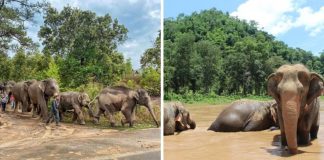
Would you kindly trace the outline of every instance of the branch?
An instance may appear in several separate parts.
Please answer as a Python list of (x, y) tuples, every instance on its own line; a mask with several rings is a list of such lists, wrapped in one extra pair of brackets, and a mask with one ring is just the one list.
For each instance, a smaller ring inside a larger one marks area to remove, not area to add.
[(0, 6), (0, 10), (3, 8), (5, 0), (1, 0)]

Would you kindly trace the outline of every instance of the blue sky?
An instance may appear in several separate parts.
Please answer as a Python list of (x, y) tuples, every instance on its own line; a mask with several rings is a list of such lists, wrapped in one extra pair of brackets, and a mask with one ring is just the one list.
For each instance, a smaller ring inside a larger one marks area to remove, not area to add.
[(188, 15), (195, 11), (198, 11), (206, 9), (215, 8), (224, 12), (229, 12), (231, 16), (235, 16), (241, 19), (254, 20), (259, 23), (259, 28), (264, 30), (274, 35), (279, 40), (283, 41), (291, 47), (298, 47), (311, 52), (316, 55), (317, 55), (324, 50), (324, 0), (232, 0), (228, 1), (222, 0), (205, 0), (201, 1), (195, 0), (164, 0), (164, 17), (177, 17), (178, 14), (183, 13)]
[[(160, 29), (160, 0), (48, 0), (52, 6), (56, 8), (60, 11), (67, 5), (85, 10), (90, 10), (94, 12), (98, 15), (103, 15), (109, 13), (113, 18), (117, 18), (121, 24), (124, 24), (129, 31), (128, 34), (128, 39), (123, 44), (119, 45), (118, 50), (119, 52), (123, 53), (126, 58), (131, 58), (132, 62), (133, 68), (138, 69), (140, 68), (140, 58), (146, 49), (152, 47)], [(27, 26), (28, 28), (27, 33), (35, 42), (39, 42), (41, 44), (37, 35), (40, 27), (43, 22), (42, 15), (37, 15), (35, 19), (37, 23), (36, 24), (28, 23)]]

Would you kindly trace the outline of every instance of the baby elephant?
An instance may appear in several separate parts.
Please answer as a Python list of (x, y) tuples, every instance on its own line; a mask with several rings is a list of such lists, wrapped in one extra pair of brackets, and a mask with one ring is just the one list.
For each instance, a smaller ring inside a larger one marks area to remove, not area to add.
[(60, 117), (62, 121), (62, 115), (65, 111), (69, 110), (74, 109), (74, 114), (72, 120), (74, 123), (78, 119), (80, 124), (83, 125), (85, 124), (84, 117), (82, 111), (82, 107), (84, 107), (88, 108), (90, 116), (91, 115), (93, 115), (92, 111), (89, 105), (90, 99), (87, 93), (79, 92), (61, 92), (60, 95), (60, 103), (59, 107)]
[(173, 135), (175, 131), (176, 132), (179, 132), (184, 131), (190, 129), (195, 129), (196, 125), (195, 121), (191, 119), (190, 114), (184, 107), (180, 102), (171, 102), (169, 103), (165, 103), (164, 108), (164, 135)]
[(227, 132), (248, 131), (258, 131), (268, 129), (274, 126), (278, 126), (277, 121), (278, 123), (277, 116), (277, 104), (273, 101), (262, 102), (249, 100), (240, 100), (234, 102), (229, 106), (224, 109), (219, 115), (216, 120), (212, 123), (208, 130), (212, 130), (218, 132)]

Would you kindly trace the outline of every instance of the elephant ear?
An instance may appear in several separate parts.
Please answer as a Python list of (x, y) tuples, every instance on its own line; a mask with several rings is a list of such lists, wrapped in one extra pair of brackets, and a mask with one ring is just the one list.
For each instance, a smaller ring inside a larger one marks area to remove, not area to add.
[(272, 73), (268, 78), (267, 83), (267, 88), (268, 94), (274, 98), (278, 103), (279, 101), (278, 85), (279, 84), (281, 76), (282, 75), (280, 75), (276, 73)]
[(138, 90), (133, 92), (132, 92), (131, 96), (137, 101), (139, 101), (140, 93), (140, 91)]
[(174, 104), (175, 112), (175, 121), (178, 122), (182, 122), (182, 116), (183, 118), (182, 113), (183, 108), (182, 108), (180, 103), (178, 102)]
[(270, 113), (273, 120), (276, 125), (277, 123), (277, 103), (275, 103), (271, 105), (270, 108)]
[(82, 93), (78, 95), (78, 102), (81, 103), (83, 98), (83, 94)]
[(45, 92), (45, 85), (42, 81), (42, 83), (40, 83), (38, 87), (39, 87), (42, 92)]
[(307, 97), (307, 104), (310, 105), (314, 99), (320, 96), (322, 91), (323, 91), (323, 85), (324, 81), (322, 77), (321, 76), (317, 74), (312, 72), (310, 78), (310, 82), (309, 89)]

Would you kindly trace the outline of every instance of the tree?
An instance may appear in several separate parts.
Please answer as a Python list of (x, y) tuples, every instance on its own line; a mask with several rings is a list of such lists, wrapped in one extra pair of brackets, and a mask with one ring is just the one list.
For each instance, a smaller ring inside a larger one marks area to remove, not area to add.
[(49, 5), (45, 1), (39, 2), (28, 0), (0, 0), (0, 55), (5, 53), (11, 48), (13, 47), (18, 44), (13, 42), (19, 42), (18, 45), (27, 47), (33, 45), (32, 41), (26, 34), (26, 29), (25, 22), (32, 22), (35, 13), (39, 13), (41, 9)]
[(159, 33), (158, 36), (155, 41), (154, 46), (153, 48), (150, 48), (146, 50), (141, 58), (140, 63), (142, 68), (151, 67), (157, 69), (155, 70), (159, 70), (161, 65), (160, 63), (161, 59), (160, 60), (161, 50), (161, 44), (160, 46), (161, 40), (160, 42), (161, 37), (161, 33)]
[[(64, 9), (60, 12), (51, 7), (47, 8), (44, 18), (44, 22), (38, 34), (41, 39), (44, 46), (43, 53), (57, 56), (61, 58), (59, 64), (61, 81), (62, 80), (62, 86), (73, 87), (88, 83), (92, 77), (97, 82), (103, 83), (106, 85), (112, 84), (120, 79), (124, 71), (124, 59), (121, 53), (117, 53), (117, 44), (122, 43), (127, 37), (127, 29), (119, 23), (117, 19), (112, 19), (109, 14), (102, 16), (98, 16), (94, 13), (90, 11), (85, 11), (75, 8), (67, 7), (62, 8)], [(85, 77), (81, 79), (78, 77)]]

